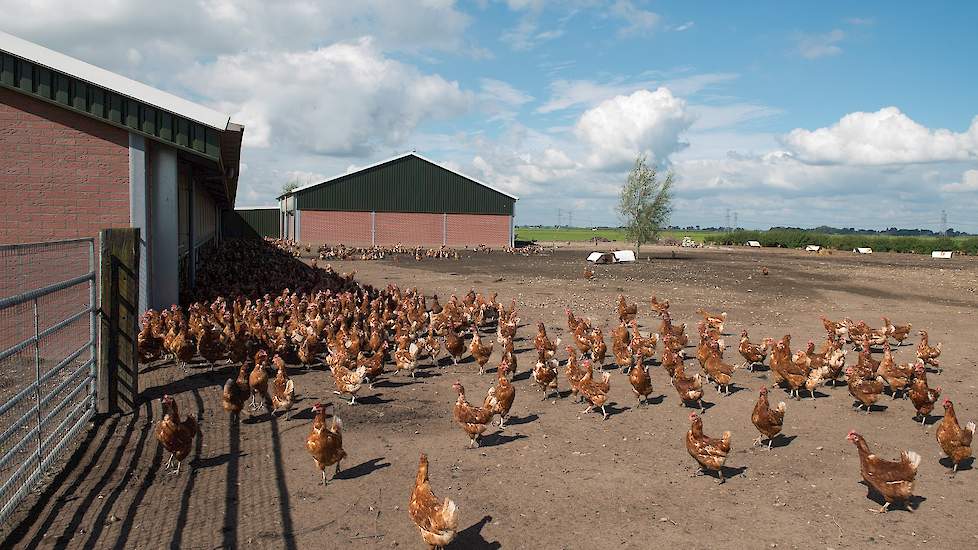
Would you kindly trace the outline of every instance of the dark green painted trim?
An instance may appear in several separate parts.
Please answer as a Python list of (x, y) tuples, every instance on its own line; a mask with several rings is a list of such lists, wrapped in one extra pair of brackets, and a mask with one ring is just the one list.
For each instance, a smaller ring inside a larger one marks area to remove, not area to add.
[(220, 164), (220, 131), (104, 88), (58, 72), (4, 52), (0, 51), (0, 86), (26, 94), (30, 96), (71, 110), (203, 157)]

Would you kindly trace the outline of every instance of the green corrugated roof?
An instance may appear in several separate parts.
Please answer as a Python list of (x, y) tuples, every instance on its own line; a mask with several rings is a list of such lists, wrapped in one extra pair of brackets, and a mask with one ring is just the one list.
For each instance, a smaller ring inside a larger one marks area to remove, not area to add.
[(513, 215), (516, 197), (469, 177), (439, 165), (415, 153), (408, 153), (320, 183), (296, 189), (287, 194), (295, 196), (297, 210), (369, 211), (388, 212), (461, 213)]

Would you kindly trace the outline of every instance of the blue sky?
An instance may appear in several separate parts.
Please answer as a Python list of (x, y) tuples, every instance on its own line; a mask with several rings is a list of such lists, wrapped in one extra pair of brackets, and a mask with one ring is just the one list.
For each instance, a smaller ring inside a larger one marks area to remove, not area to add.
[(951, 227), (978, 232), (978, 105), (978, 71), (970, 70), (977, 47), (978, 4), (962, 2), (675, 2), (632, 0), (332, 1), (267, 5), (256, 0), (179, 0), (164, 5), (138, 0), (81, 6), (60, 0), (1, 2), (2, 29), (224, 111), (246, 126), (239, 205), (268, 204), (287, 180), (310, 183), (411, 149), (520, 196), (517, 223), (556, 224), (557, 210), (574, 212), (575, 223), (617, 225), (616, 196), (631, 160), (640, 152), (677, 176), (675, 224), (720, 226), (729, 208), (747, 228), (775, 225), (940, 228), (940, 210), (947, 210)]

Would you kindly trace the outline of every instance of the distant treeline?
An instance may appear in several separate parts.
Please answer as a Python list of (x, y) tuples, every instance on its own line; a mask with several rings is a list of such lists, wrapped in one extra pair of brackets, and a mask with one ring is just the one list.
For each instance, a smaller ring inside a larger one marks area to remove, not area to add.
[[(928, 237), (946, 236), (951, 237), (964, 237), (973, 235), (966, 232), (960, 232), (950, 228), (944, 233), (923, 229), (904, 229), (893, 227), (882, 230), (847, 228), (839, 228), (824, 226), (808, 229), (800, 228), (775, 226), (768, 231), (802, 231), (830, 235), (870, 235)], [(722, 227), (703, 227), (696, 225), (694, 226), (670, 226), (665, 230), (674, 231), (730, 232), (730, 228)], [(536, 228), (546, 228), (557, 227), (570, 228), (567, 226), (525, 225), (519, 227)], [(612, 226), (587, 226), (596, 229), (606, 229), (617, 230), (623, 228)], [(744, 231), (738, 227), (735, 231)]]
[(868, 247), (879, 252), (893, 252), (927, 254), (937, 250), (961, 252), (971, 255), (978, 254), (978, 237), (952, 237), (934, 236), (933, 232), (914, 233), (909, 236), (880, 232), (829, 233), (819, 230), (806, 230), (794, 228), (774, 228), (764, 231), (738, 230), (721, 234), (716, 239), (717, 244), (734, 245), (742, 245), (751, 240), (756, 241), (765, 247), (802, 248), (808, 245), (817, 245), (825, 248), (841, 250), (850, 250), (860, 247)]

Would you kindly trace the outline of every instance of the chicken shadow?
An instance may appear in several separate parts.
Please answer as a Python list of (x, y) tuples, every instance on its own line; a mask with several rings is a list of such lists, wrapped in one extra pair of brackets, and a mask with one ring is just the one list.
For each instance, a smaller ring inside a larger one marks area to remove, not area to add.
[[(622, 413), (632, 409), (632, 406), (618, 406), (619, 404), (615, 402), (605, 404), (605, 410), (609, 417), (615, 416)], [(601, 413), (600, 407), (594, 410), (599, 414)]]
[[(974, 457), (970, 457), (966, 459), (959, 463), (958, 472), (972, 470), (975, 459)], [(948, 457), (944, 457), (939, 460), (939, 463), (950, 470), (953, 469), (954, 465), (953, 461)]]
[(290, 415), (290, 420), (311, 420), (315, 417), (315, 413), (313, 412), (311, 407), (304, 407), (294, 412)]
[(395, 399), (386, 399), (382, 397), (383, 393), (379, 393), (367, 396), (359, 398), (356, 402), (357, 404), (372, 405), (378, 405), (393, 402)]
[[(927, 426), (935, 425), (936, 424), (943, 419), (943, 416), (926, 415), (924, 419), (924, 425)], [(919, 423), (920, 419), (920, 416), (914, 416), (913, 419), (915, 422)]]
[(773, 441), (771, 444), (771, 449), (777, 448), (781, 448), (786, 447), (792, 443), (798, 436), (796, 435), (789, 435), (779, 434)]
[(412, 385), (420, 382), (416, 380), (396, 381), (386, 379), (375, 382), (374, 387), (377, 388), (395, 388)]
[(661, 394), (654, 397), (647, 398), (638, 408), (639, 410), (647, 405), (658, 405), (663, 403), (666, 398), (666, 394)]
[(531, 414), (522, 417), (510, 416), (506, 421), (506, 425), (518, 425), (527, 424), (539, 419), (539, 416), (535, 414)]
[(520, 381), (529, 379), (531, 375), (531, 371), (530, 370), (526, 370), (524, 371), (514, 375), (512, 379), (514, 381)]
[[(869, 412), (885, 412), (889, 408), (887, 405), (873, 404), (867, 407)], [(865, 415), (867, 409), (855, 409), (859, 412), (863, 412)], [(856, 407), (859, 402), (854, 400), (853, 407)]]
[[(916, 495), (912, 495), (909, 501), (901, 505), (892, 505), (887, 511), (902, 510), (909, 512), (913, 512), (919, 509), (920, 505), (928, 499), (925, 497)], [(865, 481), (858, 482), (867, 488), (867, 498), (880, 505), (883, 506), (886, 502), (882, 495), (880, 494)]]
[[(433, 367), (428, 367), (430, 368), (420, 369), (420, 368), (415, 370), (412, 379), (423, 378), (421, 379), (441, 376), (440, 370)], [(458, 363), (462, 365), (462, 362)]]
[[(210, 468), (227, 464), (230, 461), (231, 457), (230, 453), (224, 453), (215, 457), (198, 458), (193, 461), (192, 465), (195, 470)], [(236, 456), (240, 457), (247, 456), (247, 453), (240, 453)]]
[(249, 416), (243, 416), (241, 420), (241, 424), (252, 425), (259, 424), (271, 421), (276, 417), (269, 411), (261, 411), (263, 412), (247, 415)]
[(714, 407), (717, 403), (710, 402), (702, 399), (700, 403), (688, 401), (682, 401), (682, 405), (684, 408), (691, 409), (700, 410), (704, 413)]
[(494, 541), (490, 542), (485, 539), (481, 533), (483, 528), (492, 521), (492, 517), (487, 515), (478, 522), (459, 532), (455, 540), (449, 546), (449, 548), (458, 549), (495, 550), (501, 548), (501, 543)]
[(385, 457), (379, 457), (364, 462), (355, 466), (341, 470), (335, 477), (337, 479), (343, 479), (347, 480), (354, 479), (368, 475), (376, 471), (390, 466), (390, 462), (382, 462)]
[(727, 389), (729, 393), (727, 394), (718, 394), (721, 395), (725, 395), (729, 396), (738, 393), (747, 389), (746, 387), (738, 385), (731, 384)]
[(479, 442), (479, 447), (485, 448), (490, 447), (494, 447), (504, 445), (513, 441), (526, 438), (527, 436), (521, 434), (505, 435), (499, 432), (495, 432), (481, 438)]
[(743, 475), (746, 470), (747, 470), (747, 466), (730, 467), (724, 466), (722, 469), (723, 475), (725, 480), (729, 480), (736, 477)]

